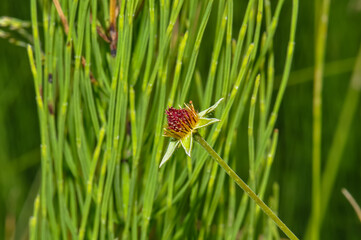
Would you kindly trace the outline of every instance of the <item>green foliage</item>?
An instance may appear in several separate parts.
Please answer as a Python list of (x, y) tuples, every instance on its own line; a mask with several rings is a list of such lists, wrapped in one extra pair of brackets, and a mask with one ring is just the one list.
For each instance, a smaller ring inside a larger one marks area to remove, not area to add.
[[(256, 231), (255, 205), (245, 214), (235, 216), (226, 208), (233, 207), (237, 199), (220, 199), (228, 194), (227, 188), (216, 191), (220, 186), (231, 184), (222, 177), (217, 177), (217, 165), (208, 160), (205, 153), (196, 148), (192, 158), (187, 160), (181, 155), (167, 167), (158, 170), (165, 143), (161, 133), (164, 122), (163, 113), (167, 103), (179, 104), (185, 101), (197, 85), (192, 81), (205, 31), (211, 17), (216, 20), (212, 53), (207, 81), (198, 83), (206, 87), (200, 90), (202, 98), (194, 96), (194, 102), (204, 106), (210, 105), (211, 101), (223, 96), (226, 102), (221, 111), (215, 112), (222, 120), (207, 134), (210, 143), (222, 152), (228, 143), (226, 162), (234, 153), (230, 151), (235, 144), (234, 137), (243, 115), (248, 106), (248, 101), (257, 75), (255, 91), (252, 96), (249, 129), (249, 151), (251, 171), (250, 183), (255, 190), (266, 170), (267, 155), (271, 148), (270, 141), (282, 97), (288, 80), (294, 47), (294, 40), (297, 17), (298, 1), (294, 1), (288, 50), (281, 85), (276, 97), (275, 104), (271, 104), (274, 74), (273, 38), (284, 1), (279, 1), (272, 15), (270, 2), (266, 1), (265, 8), (262, 0), (248, 3), (234, 48), (232, 49), (233, 23), (233, 1), (206, 2), (186, 1), (166, 1), (156, 2), (122, 1), (118, 7), (115, 1), (105, 2), (100, 6), (96, 0), (54, 4), (43, 3), (42, 46), (40, 42), (36, 1), (32, 0), (31, 6), (34, 47), (28, 46), (28, 52), (33, 75), (40, 123), (41, 140), (42, 182), (40, 192), (40, 208), (36, 207), (30, 226), (30, 238), (51, 236), (56, 239), (66, 237), (70, 234), (74, 239), (103, 239), (121, 235), (124, 239), (139, 235), (140, 239), (155, 238), (181, 238), (193, 236), (198, 230), (200, 239), (207, 239), (214, 235), (235, 238), (243, 228), (250, 239), (264, 231)], [(227, 231), (218, 228), (228, 218), (235, 218), (237, 224), (228, 223), (229, 227)], [(258, 144), (254, 144), (253, 125), (258, 125)], [(257, 90), (261, 83), (262, 87), (260, 105), (256, 106)], [(109, 37), (100, 38), (98, 33), (109, 30)], [(239, 213), (246, 211), (246, 205), (240, 205)], [(263, 12), (267, 12), (268, 17), (264, 19)], [(142, 33), (149, 27), (149, 34)]]
[[(0, 199), (5, 218), (1, 216), (0, 234), (7, 233), (6, 238), (25, 238), (29, 224), (29, 239), (186, 239), (229, 239), (242, 238), (255, 239), (261, 235), (268, 239), (278, 239), (284, 235), (269, 218), (260, 211), (214, 161), (195, 143), (191, 158), (177, 149), (171, 160), (159, 170), (159, 166), (169, 141), (162, 136), (165, 119), (164, 111), (167, 106), (176, 106), (192, 100), (197, 110), (205, 109), (221, 97), (225, 98), (213, 115), (222, 121), (199, 132), (218, 153), (284, 221), (303, 240), (310, 214), (311, 178), (311, 84), (314, 40), (309, 13), (314, 5), (305, 0), (300, 2), (300, 18), (297, 22), (298, 1), (268, 0), (235, 1), (227, 0), (214, 1), (154, 0), (103, 1), (91, 0), (59, 1), (66, 21), (65, 27), (53, 2), (31, 0), (31, 14), (34, 40), (23, 34), (23, 30), (31, 32), (26, 21), (13, 31), (11, 25), (0, 25), (0, 30), (12, 34), (1, 40), (0, 46), (16, 66), (0, 65), (0, 79), (14, 79), (18, 81), (1, 81), (0, 106), (0, 145), (2, 150), (0, 176), (1, 195)], [(357, 145), (360, 128), (351, 122), (358, 116), (357, 107), (359, 92), (352, 84), (346, 90), (343, 79), (349, 79), (354, 63), (360, 34), (354, 31), (356, 25), (347, 25), (338, 15), (344, 11), (346, 3), (331, 2), (329, 39), (326, 48), (325, 76), (330, 79), (324, 83), (323, 136), (321, 174), (324, 186), (335, 191), (321, 192), (323, 226), (319, 226), (322, 239), (357, 239), (358, 220), (339, 190), (345, 186), (359, 200), (356, 158), (360, 154)], [(19, 46), (28, 45), (29, 62), (23, 48), (5, 47), (8, 41)], [(36, 126), (34, 102), (38, 106), (39, 130)], [(31, 19), (27, 15), (2, 13), (21, 19)], [(24, 55), (19, 62), (14, 62), (15, 50)], [(294, 69), (288, 82), (294, 50), (295, 54)], [(346, 171), (351, 171), (354, 182), (347, 182)], [(356, 68), (353, 79), (357, 78), (360, 67)], [(31, 68), (33, 75), (33, 83), (27, 71)], [(8, 18), (1, 18), (0, 23), (9, 23)], [(345, 208), (340, 212), (335, 210), (340, 205)], [(0, 3), (6, 9), (11, 3)], [(350, 162), (340, 161), (344, 155)], [(296, 22), (299, 30), (295, 39)], [(293, 85), (285, 92), (287, 84)], [(343, 21), (332, 21), (337, 17)]]

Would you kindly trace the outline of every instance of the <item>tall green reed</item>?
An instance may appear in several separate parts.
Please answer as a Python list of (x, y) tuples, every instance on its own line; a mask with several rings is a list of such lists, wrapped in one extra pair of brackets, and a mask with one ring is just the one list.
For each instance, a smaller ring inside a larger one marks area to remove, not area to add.
[[(236, 11), (233, 0), (207, 1), (162, 0), (158, 2), (133, 0), (123, 1), (42, 1), (37, 9), (37, 1), (31, 0), (31, 6), (34, 46), (28, 46), (28, 50), (37, 98), (42, 144), (42, 185), (30, 225), (32, 238), (72, 239), (106, 239), (118, 237), (124, 239), (169, 239), (200, 238), (234, 239), (240, 234), (253, 239), (267, 229), (275, 229), (272, 222), (265, 225), (259, 220), (259, 209), (254, 205), (249, 206), (247, 196), (242, 194), (213, 161), (209, 161), (206, 153), (195, 146), (192, 158), (179, 154), (163, 169), (158, 168), (166, 143), (161, 133), (164, 123), (164, 109), (168, 106), (181, 104), (190, 99), (201, 108), (222, 97), (227, 100), (214, 114), (222, 121), (208, 131), (200, 131), (210, 145), (225, 156), (224, 160), (236, 170), (249, 158), (250, 176), (248, 180), (254, 191), (264, 198), (277, 141), (277, 134), (274, 127), (291, 68), (298, 9), (298, 0), (293, 0), (289, 43), (280, 88), (273, 98), (274, 64), (273, 42), (284, 1), (278, 0), (273, 13), (270, 0), (243, 2), (244, 12), (242, 23), (236, 23), (233, 18)], [(247, 127), (242, 124), (243, 116), (249, 112), (249, 153), (239, 152), (239, 136), (247, 136)], [(39, 31), (38, 9), (42, 12), (43, 23)], [(250, 92), (259, 88), (259, 99), (256, 103), (254, 94)], [(210, 65), (206, 71), (199, 65), (203, 61)], [(255, 87), (256, 78), (260, 73), (259, 86)], [(207, 60), (207, 51), (211, 57)]]
[(313, 95), (313, 134), (312, 141), (313, 139), (312, 158), (312, 232), (311, 239), (319, 239), (321, 219), (320, 220), (321, 200), (321, 165), (322, 121), (322, 92), (323, 78), (325, 54), (325, 50), (328, 26), (328, 20), (330, 4), (330, 0), (325, 0), (321, 1), (316, 1), (315, 4), (315, 56), (314, 84)]

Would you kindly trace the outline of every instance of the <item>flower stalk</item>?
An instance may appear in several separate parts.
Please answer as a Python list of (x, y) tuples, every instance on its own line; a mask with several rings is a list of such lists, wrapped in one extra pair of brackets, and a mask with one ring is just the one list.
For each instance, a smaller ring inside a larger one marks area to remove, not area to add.
[(266, 215), (270, 217), (279, 228), (292, 240), (299, 240), (295, 235), (277, 216), (257, 195), (233, 170), (213, 149), (203, 138), (200, 134), (197, 133), (193, 135), (195, 141), (199, 143), (209, 154), (226, 172), (237, 184), (238, 186), (242, 188), (253, 201), (264, 211)]
[(216, 108), (222, 100), (221, 98), (211, 107), (199, 113), (194, 108), (192, 102), (185, 104), (185, 108), (176, 109), (172, 107), (168, 108), (165, 113), (167, 115), (168, 125), (164, 129), (164, 136), (172, 138), (168, 146), (168, 148), (159, 166), (160, 167), (167, 161), (168, 161), (173, 154), (176, 148), (181, 145), (184, 149), (187, 155), (191, 158), (191, 151), (193, 143), (193, 139), (201, 145), (209, 154), (226, 172), (247, 194), (276, 224), (291, 240), (299, 240), (292, 232), (277, 216), (257, 195), (233, 170), (213, 149), (203, 138), (198, 132), (198, 129), (220, 121), (214, 118), (206, 118), (206, 115), (215, 110)]

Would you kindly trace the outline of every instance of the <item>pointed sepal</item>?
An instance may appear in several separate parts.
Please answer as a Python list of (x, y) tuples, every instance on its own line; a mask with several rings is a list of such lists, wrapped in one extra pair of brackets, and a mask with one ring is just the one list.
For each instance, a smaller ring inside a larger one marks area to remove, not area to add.
[(201, 118), (205, 116), (209, 113), (215, 110), (223, 99), (224, 98), (222, 98), (218, 100), (214, 105), (203, 111), (198, 114), (199, 117)]
[(189, 133), (188, 135), (184, 137), (180, 140), (183, 147), (186, 153), (189, 157), (191, 157), (192, 143), (193, 140), (192, 133)]
[(180, 142), (181, 141), (170, 141), (169, 145), (168, 146), (167, 150), (159, 166), (159, 168), (166, 162), (168, 161), (174, 152), (175, 150), (178, 146)]
[(199, 120), (196, 127), (193, 129), (198, 129), (209, 125), (220, 121), (219, 119), (213, 118), (199, 118)]

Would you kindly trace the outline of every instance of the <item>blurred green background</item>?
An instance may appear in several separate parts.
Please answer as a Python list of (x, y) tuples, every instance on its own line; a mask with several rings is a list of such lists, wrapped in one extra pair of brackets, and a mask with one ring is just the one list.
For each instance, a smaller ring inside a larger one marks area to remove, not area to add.
[[(0, 38), (0, 235), (0, 239), (22, 239), (26, 234), (29, 216), (31, 215), (34, 197), (38, 189), (39, 180), (38, 173), (40, 165), (39, 146), (39, 131), (33, 84), (25, 48), (12, 45), (5, 39)], [(272, 169), (271, 182), (276, 181), (280, 184), (280, 216), (302, 240), (311, 211), (312, 134), (312, 104), (314, 48), (314, 0), (300, 1), (300, 5), (295, 52), (292, 71), (277, 123), (280, 135), (276, 158)], [(326, 61), (323, 97), (322, 159), (324, 163), (328, 154), (348, 85), (350, 80), (355, 58), (361, 43), (361, 0), (331, 1), (329, 27), (326, 54)], [(361, 239), (361, 224), (352, 208), (341, 193), (341, 187), (347, 188), (357, 201), (361, 204), (361, 110), (359, 105), (353, 121), (328, 210), (323, 225), (321, 239)], [(274, 42), (276, 59), (284, 59), (288, 37), (291, 1), (286, 1), (282, 11), (277, 34)], [(8, 1), (4, 0), (0, 2), (0, 16), (9, 16), (25, 20), (30, 20), (30, 2), (21, 0)], [(280, 73), (284, 62), (276, 62), (276, 73)], [(239, 20), (240, 15), (235, 12), (235, 21)]]
[[(12, 239), (15, 229), (21, 235), (27, 226), (37, 188), (33, 188), (39, 168), (40, 155), (39, 150), (40, 141), (37, 114), (32, 76), (30, 72), (26, 50), (25, 48), (12, 45), (6, 40), (0, 38), (0, 149), (0, 239)], [(21, 19), (30, 20), (30, 1), (0, 1), (0, 16), (9, 16)]]

